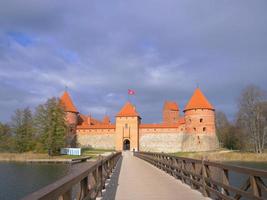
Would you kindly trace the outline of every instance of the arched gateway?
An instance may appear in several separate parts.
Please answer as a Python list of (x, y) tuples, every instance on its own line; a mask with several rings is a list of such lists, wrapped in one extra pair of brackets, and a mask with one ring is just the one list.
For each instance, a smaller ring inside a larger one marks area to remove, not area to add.
[(116, 133), (115, 135), (116, 139), (116, 150), (120, 151), (125, 150), (134, 150), (138, 151), (139, 149), (139, 126), (141, 122), (141, 119), (133, 104), (129, 102), (127, 102), (116, 116), (116, 125), (115, 129)]
[(130, 150), (130, 141), (127, 139), (125, 139), (123, 143), (123, 150)]

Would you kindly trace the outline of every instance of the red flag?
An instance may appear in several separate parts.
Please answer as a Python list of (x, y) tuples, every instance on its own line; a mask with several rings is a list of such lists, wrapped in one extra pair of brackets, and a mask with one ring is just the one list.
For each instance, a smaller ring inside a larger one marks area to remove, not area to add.
[(134, 95), (135, 93), (135, 91), (131, 89), (128, 89), (128, 95)]

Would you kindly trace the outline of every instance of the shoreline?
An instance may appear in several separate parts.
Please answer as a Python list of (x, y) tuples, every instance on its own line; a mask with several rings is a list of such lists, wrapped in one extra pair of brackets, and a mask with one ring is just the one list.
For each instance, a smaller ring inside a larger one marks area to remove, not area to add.
[(8, 162), (6, 163), (10, 162), (27, 163), (45, 163), (62, 164), (68, 164), (75, 163), (70, 159), (0, 159), (0, 162)]
[(258, 154), (249, 152), (245, 152), (226, 150), (222, 150), (222, 151), (202, 152), (178, 152), (171, 154), (179, 157), (185, 157), (189, 158), (202, 160), (203, 159), (216, 162), (244, 162), (267, 163), (267, 153)]
[(63, 155), (51, 156), (46, 155), (48, 154), (40, 153), (35, 153), (30, 152), (26, 153), (0, 153), (0, 162), (16, 162), (35, 163), (41, 163), (70, 164), (80, 163), (82, 162), (91, 161), (98, 157), (99, 155), (104, 156), (108, 155), (106, 153), (98, 154), (90, 154), (78, 156)]

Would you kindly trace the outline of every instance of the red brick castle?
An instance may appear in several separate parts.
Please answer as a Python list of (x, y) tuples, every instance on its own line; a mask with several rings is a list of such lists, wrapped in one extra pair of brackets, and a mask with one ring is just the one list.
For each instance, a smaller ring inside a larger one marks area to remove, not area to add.
[(79, 146), (105, 149), (128, 150), (153, 151), (164, 152), (193, 151), (206, 151), (218, 148), (218, 142), (215, 130), (215, 110), (211, 103), (206, 98), (199, 88), (197, 88), (183, 111), (184, 115), (180, 115), (180, 110), (176, 102), (165, 101), (163, 108), (163, 119), (162, 123), (156, 124), (145, 124), (141, 122), (141, 118), (133, 104), (127, 101), (115, 117), (115, 123), (113, 124), (108, 116), (104, 116), (102, 120), (95, 119), (91, 116), (87, 116), (79, 113), (72, 100), (69, 94), (65, 91), (61, 98), (66, 114), (66, 120), (69, 125), (71, 133), (76, 136), (77, 142)]

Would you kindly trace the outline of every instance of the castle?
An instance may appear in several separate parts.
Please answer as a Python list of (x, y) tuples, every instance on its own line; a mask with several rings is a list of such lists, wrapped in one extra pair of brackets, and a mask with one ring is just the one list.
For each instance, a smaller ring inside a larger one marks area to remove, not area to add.
[(66, 90), (60, 99), (64, 106), (66, 114), (66, 120), (70, 128), (70, 132), (76, 137), (77, 144), (82, 147), (87, 147), (103, 149), (128, 150), (162, 152), (195, 151), (208, 151), (218, 148), (218, 142), (215, 129), (215, 109), (207, 99), (199, 88), (197, 88), (183, 111), (185, 116), (180, 116), (180, 110), (176, 102), (166, 101), (163, 108), (163, 119), (162, 123), (156, 124), (142, 124), (141, 118), (134, 105), (130, 102), (126, 102), (124, 106), (120, 110), (115, 117), (115, 123), (113, 124), (108, 116), (104, 116), (102, 121), (96, 119), (91, 116), (87, 116), (79, 113), (67, 91)]

